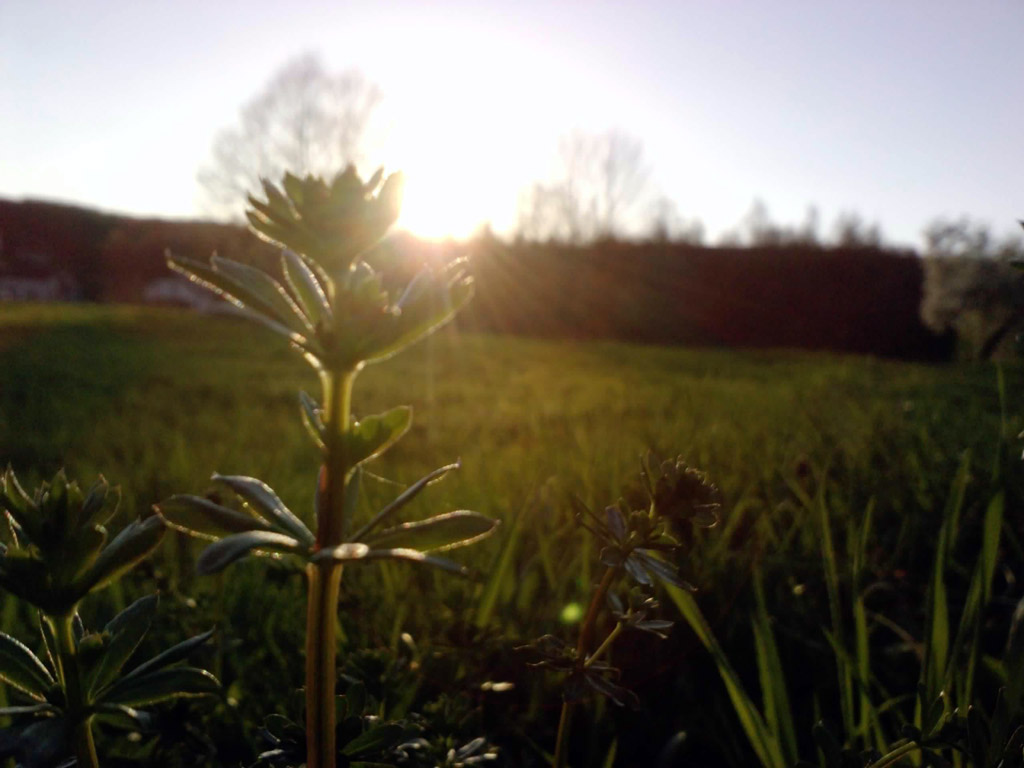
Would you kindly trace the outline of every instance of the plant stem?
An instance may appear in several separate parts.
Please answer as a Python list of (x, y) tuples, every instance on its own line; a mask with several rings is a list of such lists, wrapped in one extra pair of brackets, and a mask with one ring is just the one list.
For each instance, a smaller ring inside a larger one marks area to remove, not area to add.
[(606, 652), (610, 649), (614, 641), (623, 630), (623, 625), (619, 623), (594, 652), (584, 661), (584, 667), (590, 667), (596, 661)]
[[(307, 566), (308, 588), (306, 650), (306, 719), (308, 768), (335, 768), (335, 745), (336, 616), (342, 573), (341, 564), (326, 562)], [(351, 469), (344, 439), (351, 426), (351, 395), (356, 371), (343, 371), (323, 374), (326, 433), (325, 437), (326, 453), (324, 469), (320, 479), (320, 497), (317, 512), (317, 548), (332, 547), (343, 541), (346, 522), (344, 518), (344, 499)]]
[(601, 581), (593, 595), (582, 626), (577, 648), (577, 659), (582, 661), (587, 655), (596, 626), (597, 615), (605, 601), (610, 586), (618, 571), (617, 566), (610, 566), (606, 570)]
[(308, 593), (306, 652), (306, 708), (307, 762), (308, 768), (332, 768), (335, 764), (335, 697), (336, 642), (335, 633), (336, 611), (343, 566), (336, 564), (311, 564), (307, 565)]
[(74, 610), (67, 615), (58, 617), (53, 621), (57, 650), (59, 673), (65, 691), (69, 721), (75, 723), (74, 746), (79, 768), (98, 768), (99, 764), (91, 729), (91, 716), (87, 714), (88, 704), (82, 690), (77, 659), (77, 647), (73, 630)]
[(563, 768), (567, 767), (569, 738), (575, 706), (575, 702), (569, 702), (563, 701), (559, 722), (555, 755), (554, 757), (553, 768)]
[(76, 727), (75, 738), (75, 746), (78, 765), (84, 768), (99, 768), (99, 763), (91, 727), (91, 723), (92, 717), (84, 718)]
[[(582, 666), (586, 666), (586, 658), (595, 627), (598, 614), (618, 570), (616, 566), (609, 566), (593, 595), (581, 629), (577, 647), (577, 663)], [(559, 724), (553, 768), (563, 768), (567, 767), (569, 740), (573, 712), (577, 703), (563, 700)]]
[(356, 371), (343, 371), (339, 373), (324, 374), (323, 380), (325, 411), (324, 417), (326, 433), (325, 438), (326, 454), (321, 503), (321, 507), (318, 511), (317, 547), (333, 547), (343, 542), (345, 522), (343, 518), (345, 490), (351, 469), (345, 438), (351, 423), (351, 400)]

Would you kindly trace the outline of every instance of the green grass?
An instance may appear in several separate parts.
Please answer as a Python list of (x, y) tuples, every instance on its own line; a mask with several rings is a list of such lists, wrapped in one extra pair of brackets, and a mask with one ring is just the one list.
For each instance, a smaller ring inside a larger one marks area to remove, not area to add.
[[(443, 647), (453, 625), (479, 624), (514, 643), (548, 632), (573, 633), (558, 620), (564, 606), (588, 594), (594, 553), (573, 525), (565, 499), (570, 490), (600, 509), (635, 477), (640, 453), (680, 454), (709, 473), (726, 497), (724, 524), (698, 536), (685, 567), (704, 615), (749, 688), (757, 690), (756, 655), (786, 667), (802, 657), (828, 659), (829, 607), (854, 580), (846, 551), (861, 551), (858, 579), (883, 580), (902, 570), (911, 596), (926, 590), (944, 508), (959, 465), (965, 465), (961, 528), (978, 527), (991, 497), (990, 470), (999, 436), (1018, 433), (1022, 425), (1016, 416), (1002, 425), (995, 371), (989, 367), (935, 367), (789, 351), (760, 352), (644, 347), (618, 343), (568, 343), (461, 334), (450, 328), (405, 354), (363, 372), (356, 384), (355, 411), (364, 415), (406, 402), (414, 405), (414, 428), (372, 471), (403, 485), (458, 457), (464, 468), (422, 495), (413, 514), (467, 507), (504, 520), (498, 537), (458, 554), (480, 576), (466, 583), (397, 566), (347, 570), (341, 624), (349, 643), (393, 647), (402, 631)], [(231, 316), (200, 317), (180, 311), (90, 306), (1, 306), (0, 311), (0, 458), (33, 483), (63, 466), (87, 484), (99, 472), (122, 487), (125, 518), (174, 493), (205, 491), (211, 472), (250, 474), (269, 482), (300, 516), (310, 517), (317, 457), (299, 419), (297, 389), (319, 393), (314, 372), (272, 334)], [(234, 567), (222, 581), (196, 582), (189, 572), (195, 549), (169, 540), (155, 570), (128, 591), (156, 582), (180, 597), (170, 615), (189, 628), (214, 615), (226, 628), (224, 643), (256, 657), (258, 671), (216, 658), (233, 694), (271, 712), (265, 698), (301, 681), (302, 584), (279, 566), (253, 561)], [(677, 673), (664, 694), (673, 708), (651, 719), (654, 729), (705, 728), (707, 749), (740, 731), (727, 694), (693, 636), (680, 632), (661, 646), (625, 645), (621, 662), (643, 692), (653, 685), (629, 665), (646, 654)], [(523, 693), (516, 699), (525, 719), (549, 720), (550, 694)], [(791, 689), (800, 740), (810, 733), (811, 691)], [(748, 621), (771, 613), (779, 641), (761, 635), (755, 650)], [(1006, 370), (1011, 415), (1017, 413), (1024, 371)], [(387, 500), (395, 488), (373, 481), (366, 486), (366, 509)], [(828, 573), (822, 572), (822, 522), (834, 524)], [(871, 541), (851, 547), (865, 510), (872, 508)], [(910, 610), (896, 619), (919, 637), (924, 618)], [(551, 724), (538, 725), (533, 740), (549, 746)], [(753, 567), (762, 573), (763, 591), (755, 601)], [(853, 717), (853, 689), (845, 688), (847, 716)], [(722, 750), (740, 760), (745, 753), (733, 743)], [(628, 740), (618, 740), (618, 754), (629, 754)]]

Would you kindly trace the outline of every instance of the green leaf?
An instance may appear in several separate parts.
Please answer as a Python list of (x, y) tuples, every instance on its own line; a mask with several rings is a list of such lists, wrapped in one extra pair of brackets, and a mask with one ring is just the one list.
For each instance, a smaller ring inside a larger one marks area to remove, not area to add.
[(111, 488), (105, 478), (101, 475), (86, 495), (81, 506), (79, 525), (84, 527), (91, 525), (104, 525), (109, 522), (115, 513), (120, 499), (120, 487)]
[(460, 469), (461, 465), (458, 461), (452, 464), (444, 466), (431, 472), (407, 488), (389, 504), (382, 509), (352, 537), (355, 541), (365, 539), (371, 531), (406, 505), (428, 485), (440, 479), (453, 470)]
[(169, 268), (222, 297), (238, 308), (244, 311), (246, 315), (301, 345), (308, 341), (304, 334), (298, 334), (278, 317), (276, 310), (257, 295), (252, 294), (246, 287), (208, 265), (198, 261), (174, 256), (168, 254), (167, 261)]
[(635, 693), (597, 674), (585, 674), (584, 680), (593, 690), (609, 699), (619, 707), (628, 705), (633, 709), (639, 709), (639, 700)]
[(284, 250), (282, 257), (282, 269), (288, 284), (309, 321), (315, 327), (319, 322), (331, 327), (333, 323), (331, 308), (324, 289), (314, 273), (301, 256), (289, 250)]
[(402, 726), (395, 724), (384, 724), (370, 729), (351, 740), (340, 751), (346, 756), (355, 758), (371, 756), (394, 746), (405, 736), (405, 730)]
[(653, 551), (639, 549), (634, 551), (633, 556), (639, 559), (648, 572), (664, 583), (692, 592), (696, 591), (695, 587), (679, 577), (676, 568), (658, 557)]
[(187, 667), (174, 667), (157, 670), (147, 674), (122, 678), (103, 692), (99, 703), (108, 704), (118, 704), (130, 707), (144, 706), (174, 698), (220, 694), (221, 685), (213, 675), (202, 669)]
[(272, 531), (250, 531), (225, 537), (206, 548), (197, 560), (197, 570), (202, 574), (206, 575), (218, 572), (230, 564), (254, 551), (258, 554), (277, 553), (302, 553), (304, 549), (299, 541), (290, 536)]
[(370, 548), (367, 544), (355, 542), (349, 542), (330, 548), (325, 548), (318, 551), (312, 556), (311, 561), (317, 563), (325, 561), (338, 562), (349, 562), (363, 559), (370, 553)]
[(94, 694), (112, 682), (135, 650), (149, 629), (156, 611), (158, 600), (157, 595), (149, 595), (138, 600), (116, 616), (106, 625), (104, 632), (109, 635), (106, 650), (91, 679), (88, 684), (88, 690)]
[(142, 676), (184, 660), (198, 648), (207, 642), (215, 634), (215, 630), (209, 630), (203, 634), (190, 638), (175, 645), (135, 668), (125, 675), (124, 679), (133, 678)]
[(412, 549), (395, 548), (391, 549), (372, 550), (362, 559), (367, 560), (379, 559), (396, 560), (431, 566), (459, 575), (468, 576), (468, 570), (463, 566), (448, 559), (426, 554)]
[(367, 362), (377, 362), (386, 359), (430, 334), (451, 320), (471, 299), (474, 291), (472, 277), (460, 276), (445, 287), (438, 285), (443, 276), (432, 276), (426, 280), (426, 285), (413, 296), (399, 301), (398, 305), (401, 311), (384, 343), (375, 348)]
[(364, 543), (350, 542), (331, 548), (321, 549), (312, 556), (311, 561), (317, 563), (328, 561), (340, 563), (369, 561), (370, 560), (397, 560), (432, 566), (461, 575), (467, 575), (469, 571), (465, 567), (448, 559), (426, 554), (417, 550), (404, 548), (378, 549), (371, 549)]
[(96, 707), (96, 713), (101, 722), (128, 731), (151, 730), (154, 726), (154, 717), (149, 713), (119, 704), (101, 704)]
[(18, 538), (15, 526), (14, 518), (3, 507), (2, 503), (0, 503), (0, 545), (2, 545), (3, 549), (7, 549), (18, 546)]
[(210, 261), (215, 271), (226, 276), (236, 284), (241, 286), (278, 320), (301, 338), (308, 339), (313, 330), (313, 326), (289, 295), (282, 285), (264, 272), (256, 268), (231, 260), (213, 256)]
[(7, 634), (0, 633), (0, 680), (5, 682), (37, 699), (43, 699), (54, 682), (53, 677), (40, 660), (23, 644)]
[(383, 413), (367, 417), (353, 425), (350, 431), (344, 435), (346, 453), (351, 465), (362, 463), (378, 456), (399, 439), (410, 428), (412, 417), (412, 409), (408, 406), (400, 406)]
[[(292, 222), (284, 223), (279, 222), (276, 210), (272, 215), (268, 209), (261, 205), (256, 211), (248, 210), (244, 213), (251, 227), (260, 239), (280, 247), (287, 241), (292, 249), (309, 253), (311, 245), (315, 249), (315, 243), (304, 237), (302, 232), (295, 229)], [(254, 199), (250, 197), (250, 202), (257, 203)]]
[(12, 727), (4, 731), (0, 731), (0, 757), (15, 756), (20, 768), (51, 768), (62, 765), (72, 750), (71, 738), (74, 732), (73, 724), (62, 714), (55, 717), (49, 717), (32, 721), (28, 725)]
[(57, 644), (53, 623), (47, 618), (43, 611), (38, 611), (38, 622), (40, 633), (42, 637), (46, 656), (45, 662), (48, 662), (47, 668), (52, 671), (57, 669), (56, 659), (58, 655)]
[(460, 510), (435, 516), (422, 521), (410, 522), (384, 530), (365, 541), (375, 548), (411, 548), (426, 552), (452, 549), (458, 547), (468, 545), (489, 535), (499, 525), (497, 521), (475, 512)]
[(366, 684), (362, 681), (357, 680), (349, 686), (343, 698), (347, 706), (348, 714), (358, 717), (362, 715), (365, 709), (368, 695), (366, 689)]
[(41, 530), (42, 538), (34, 542), (37, 546), (44, 547), (51, 544), (52, 540), (62, 538), (68, 529), (68, 509), (69, 503), (67, 491), (67, 480), (64, 470), (60, 469), (55, 475), (48, 488), (44, 484), (40, 507), (44, 512)]
[(622, 566), (629, 575), (638, 583), (645, 586), (653, 586), (652, 576), (644, 566), (640, 558), (633, 553), (623, 559), (623, 552), (617, 547), (608, 546), (601, 550), (600, 559), (603, 564), (612, 567)]
[(191, 495), (175, 495), (157, 505), (156, 509), (171, 528), (196, 536), (209, 539), (218, 539), (227, 535), (254, 530), (271, 530), (270, 524), (255, 515), (222, 506), (202, 497)]
[[(303, 198), (303, 186), (301, 181), (287, 172), (285, 176), (284, 192), (273, 184), (266, 180), (262, 180), (262, 185), (269, 204), (277, 211), (290, 216), (294, 214), (293, 202), (300, 205)], [(298, 193), (296, 198), (292, 196), (293, 191)], [(293, 183), (298, 181), (298, 189)]]
[(10, 706), (0, 707), (0, 717), (13, 717), (46, 713), (54, 713), (58, 711), (54, 705), (47, 702), (37, 704), (20, 706)]
[(131, 523), (120, 532), (100, 554), (90, 569), (78, 580), (76, 585), (80, 594), (100, 589), (108, 585), (132, 568), (152, 552), (161, 541), (167, 529), (161, 517), (154, 515)]
[(294, 211), (288, 202), (274, 186), (264, 180), (263, 185), (267, 198), (266, 202), (260, 201), (252, 195), (247, 195), (247, 200), (258, 215), (258, 219), (261, 224), (266, 223), (280, 228), (287, 229), (293, 225)]
[(326, 449), (324, 438), (325, 426), (322, 419), (322, 412), (317, 402), (309, 395), (305, 391), (300, 391), (299, 394), (300, 403), (304, 425), (310, 434), (318, 448), (322, 451)]
[(212, 480), (227, 486), (250, 505), (260, 515), (275, 528), (294, 537), (308, 547), (313, 545), (315, 537), (300, 519), (292, 513), (269, 486), (256, 478), (241, 476), (225, 476), (214, 473)]
[(381, 165), (363, 185), (363, 191), (365, 195), (372, 195), (380, 185), (383, 178), (384, 169)]
[(40, 528), (39, 512), (37, 506), (21, 487), (12, 469), (8, 467), (3, 475), (0, 487), (0, 505), (15, 521), (31, 541), (37, 541), (41, 533)]
[(54, 580), (58, 583), (65, 583), (73, 581), (94, 565), (102, 551), (107, 541), (107, 531), (101, 526), (96, 525), (77, 531), (73, 547), (65, 553), (65, 558), (53, 568)]

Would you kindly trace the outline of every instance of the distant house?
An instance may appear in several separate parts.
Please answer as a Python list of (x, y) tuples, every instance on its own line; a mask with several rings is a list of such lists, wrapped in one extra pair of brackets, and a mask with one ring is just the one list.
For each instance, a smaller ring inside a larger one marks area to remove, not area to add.
[(71, 301), (78, 298), (77, 286), (73, 278), (66, 272), (41, 276), (25, 275), (0, 275), (0, 301)]
[(217, 312), (230, 311), (234, 307), (211, 292), (180, 276), (166, 276), (151, 280), (144, 287), (142, 297), (143, 303), (182, 306), (204, 312)]

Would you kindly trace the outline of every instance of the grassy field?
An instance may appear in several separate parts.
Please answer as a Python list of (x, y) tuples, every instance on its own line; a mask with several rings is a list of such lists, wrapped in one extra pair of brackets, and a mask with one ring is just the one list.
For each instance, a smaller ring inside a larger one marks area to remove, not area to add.
[[(784, 662), (805, 670), (793, 682), (794, 707), (808, 736), (815, 714), (829, 711), (827, 686), (812, 673), (829, 665), (828, 605), (814, 505), (823, 505), (838, 531), (837, 550), (846, 551), (843, 530), (872, 506), (875, 532), (867, 548), (869, 581), (899, 586), (900, 596), (884, 595), (878, 608), (914, 636), (923, 621), (919, 605), (954, 476), (965, 467), (961, 562), (971, 564), (972, 531), (993, 493), (990, 478), (999, 443), (1020, 432), (1024, 370), (1005, 370), (1007, 401), (1002, 413), (995, 367), (934, 367), (789, 351), (758, 352), (643, 347), (617, 343), (567, 343), (460, 334), (448, 328), (410, 352), (363, 372), (354, 395), (357, 414), (411, 402), (415, 412), (414, 430), (372, 470), (402, 486), (437, 466), (461, 457), (463, 469), (422, 496), (414, 515), (465, 507), (503, 520), (498, 536), (460, 554), (478, 575), (466, 582), (394, 566), (347, 571), (341, 617), (345, 642), (353, 647), (398, 648), (406, 631), (424, 648), (462, 647), (466, 679), (515, 678), (518, 688), (500, 708), (510, 726), (504, 733), (524, 766), (552, 744), (558, 693), (507, 650), (546, 632), (574, 636), (564, 608), (586, 598), (597, 553), (573, 523), (566, 498), (571, 491), (600, 509), (635, 479), (640, 453), (682, 455), (718, 483), (725, 499), (723, 524), (696, 537), (684, 569), (716, 634), (756, 691), (747, 618), (754, 609), (751, 573), (761, 571)], [(0, 457), (33, 484), (62, 466), (86, 484), (99, 472), (122, 487), (125, 519), (174, 493), (202, 493), (212, 472), (255, 475), (267, 482), (303, 517), (311, 511), (317, 455), (299, 420), (297, 390), (318, 391), (314, 373), (277, 338), (234, 317), (202, 317), (170, 310), (73, 306), (0, 306)], [(285, 564), (246, 562), (215, 581), (195, 581), (190, 544), (169, 539), (157, 564), (124, 587), (127, 594), (160, 585), (168, 595), (164, 631), (178, 637), (213, 620), (224, 628), (212, 663), (228, 686), (238, 732), (251, 734), (256, 713), (282, 709), (282, 691), (301, 682), (302, 585)], [(683, 625), (665, 642), (632, 641), (619, 652), (626, 679), (659, 711), (642, 717), (599, 708), (591, 713), (595, 761), (616, 738), (620, 754), (640, 755), (637, 766), (678, 729), (690, 732), (697, 762), (743, 764), (750, 756), (709, 658)], [(1021, 568), (1021, 521), (1008, 513), (1003, 543), (1010, 576)], [(396, 493), (390, 482), (367, 484), (366, 510)], [(5, 603), (6, 627), (29, 621)], [(1020, 473), (1003, 481), (1019, 501)], [(851, 563), (841, 560), (840, 579), (850, 584)], [(217, 758), (247, 759), (242, 746)], [(483, 701), (479, 718), (498, 717)], [(111, 605), (128, 598), (115, 590)]]

